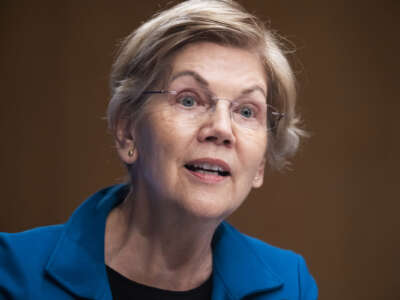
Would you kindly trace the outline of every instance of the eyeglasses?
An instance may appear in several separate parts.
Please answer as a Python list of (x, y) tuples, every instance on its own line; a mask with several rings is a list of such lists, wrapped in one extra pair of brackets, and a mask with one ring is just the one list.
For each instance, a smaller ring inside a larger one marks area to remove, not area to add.
[(284, 114), (279, 112), (278, 110), (264, 101), (256, 100), (246, 96), (241, 97), (235, 100), (231, 100), (208, 95), (201, 89), (195, 89), (191, 88), (180, 91), (170, 90), (155, 90), (145, 91), (144, 94), (164, 94), (168, 96), (167, 100), (171, 107), (178, 113), (189, 120), (197, 120), (204, 117), (209, 117), (216, 109), (218, 102), (227, 102), (229, 109), (231, 119), (241, 128), (249, 130), (258, 130), (265, 128), (269, 131), (275, 131), (279, 125), (279, 121), (284, 117)]

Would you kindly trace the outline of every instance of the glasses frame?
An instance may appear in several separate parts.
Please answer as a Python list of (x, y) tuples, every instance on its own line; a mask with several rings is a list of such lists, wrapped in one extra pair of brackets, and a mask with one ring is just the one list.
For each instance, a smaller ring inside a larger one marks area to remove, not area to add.
[[(267, 103), (267, 108), (269, 107), (273, 109), (273, 111), (271, 111), (271, 114), (274, 118), (275, 119), (271, 122), (274, 122), (274, 126), (272, 126), (266, 130), (275, 131), (279, 125), (280, 120), (285, 117), (285, 114), (280, 112), (273, 106)], [(148, 91), (144, 91), (143, 94), (168, 94), (177, 95), (178, 93), (177, 91), (173, 90), (146, 90)], [(216, 99), (221, 100), (220, 98), (216, 98)], [(226, 99), (221, 99), (224, 100)]]

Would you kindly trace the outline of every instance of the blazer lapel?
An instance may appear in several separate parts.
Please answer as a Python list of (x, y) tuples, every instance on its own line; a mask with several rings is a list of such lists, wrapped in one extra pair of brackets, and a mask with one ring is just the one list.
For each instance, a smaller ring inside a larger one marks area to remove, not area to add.
[(213, 293), (212, 300), (233, 299), (241, 299), (251, 294), (273, 291), (283, 286), (283, 282), (278, 275), (274, 273), (264, 260), (257, 255), (251, 245), (246, 242), (240, 233), (224, 221), (218, 228), (214, 236), (213, 243)]
[(105, 267), (104, 258), (104, 239), (106, 219), (112, 208), (116, 205), (124, 198), (122, 194), (126, 193), (127, 189), (122, 185), (118, 185), (107, 189), (102, 190), (92, 196), (77, 209), (66, 224), (64, 231), (46, 266), (47, 273), (63, 287), (76, 296), (91, 299), (112, 299)]

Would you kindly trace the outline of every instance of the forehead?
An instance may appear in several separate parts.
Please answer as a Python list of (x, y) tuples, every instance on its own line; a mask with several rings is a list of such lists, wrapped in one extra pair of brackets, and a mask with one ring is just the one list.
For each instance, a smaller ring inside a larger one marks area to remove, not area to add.
[(249, 50), (216, 44), (208, 42), (200, 42), (188, 45), (175, 55), (171, 62), (172, 71), (171, 75), (171, 79), (175, 78), (177, 74), (194, 72), (199, 75), (209, 83), (211, 88), (216, 89), (221, 89), (225, 88), (232, 89), (238, 87), (242, 88), (248, 86), (259, 85), (266, 93), (266, 73), (260, 58), (255, 52)]

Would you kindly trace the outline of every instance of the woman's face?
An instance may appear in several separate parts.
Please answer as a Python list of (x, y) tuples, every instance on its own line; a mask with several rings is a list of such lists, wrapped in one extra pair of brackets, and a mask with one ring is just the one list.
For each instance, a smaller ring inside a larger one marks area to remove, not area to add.
[[(134, 138), (136, 146), (135, 158), (137, 167), (135, 188), (138, 193), (153, 200), (161, 202), (157, 205), (178, 207), (194, 216), (218, 219), (223, 219), (235, 210), (244, 200), (253, 187), (259, 187), (263, 184), (264, 158), (267, 142), (265, 119), (266, 113), (266, 76), (258, 56), (246, 50), (218, 45), (213, 43), (202, 42), (188, 45), (172, 59), (172, 72), (166, 89), (176, 91), (176, 94), (152, 94), (145, 109), (143, 119), (131, 133)], [(126, 153), (128, 148), (120, 149), (121, 157), (128, 163), (132, 162)]]

